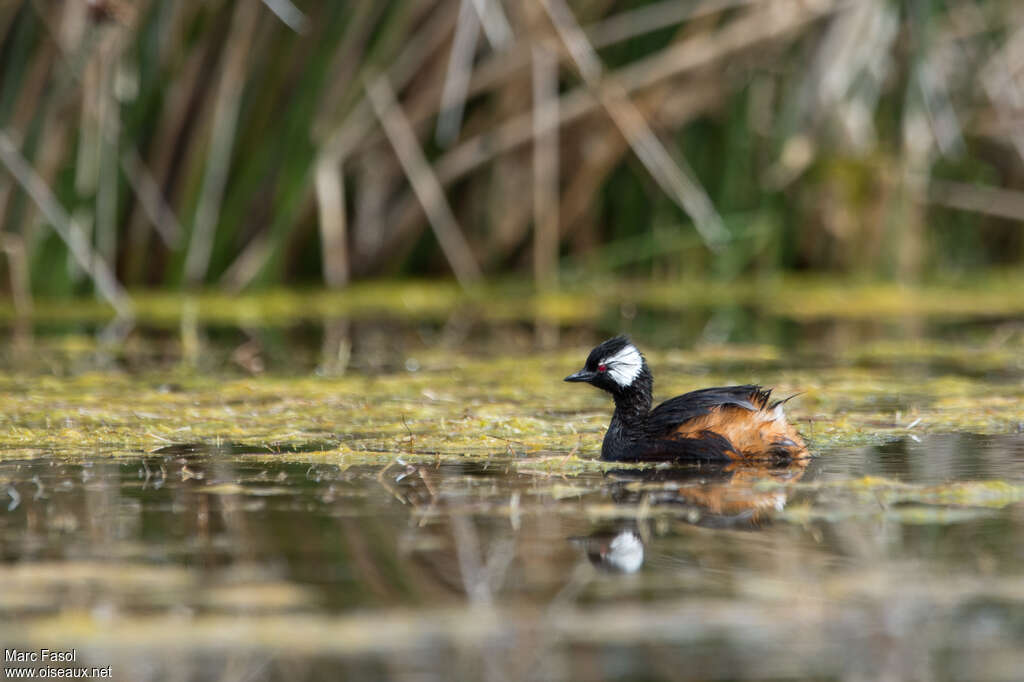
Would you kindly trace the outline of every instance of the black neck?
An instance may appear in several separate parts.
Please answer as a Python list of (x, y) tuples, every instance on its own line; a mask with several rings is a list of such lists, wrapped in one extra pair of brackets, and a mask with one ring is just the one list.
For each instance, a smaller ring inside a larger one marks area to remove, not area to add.
[(653, 385), (652, 376), (645, 365), (639, 374), (630, 386), (618, 390), (613, 396), (616, 407), (614, 416), (619, 419), (622, 424), (642, 428), (652, 407), (652, 389)]
[(643, 436), (649, 413), (651, 412), (653, 380), (645, 364), (640, 373), (630, 386), (618, 389), (612, 393), (615, 404), (615, 410), (602, 446), (602, 457), (607, 460), (621, 459)]

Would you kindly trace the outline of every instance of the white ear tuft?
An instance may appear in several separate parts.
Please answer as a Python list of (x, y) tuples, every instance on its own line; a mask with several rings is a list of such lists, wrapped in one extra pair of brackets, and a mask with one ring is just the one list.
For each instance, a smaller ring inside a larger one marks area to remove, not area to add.
[(630, 386), (642, 370), (643, 359), (639, 351), (632, 344), (628, 344), (615, 354), (604, 359), (601, 364), (606, 365), (609, 376), (621, 387)]

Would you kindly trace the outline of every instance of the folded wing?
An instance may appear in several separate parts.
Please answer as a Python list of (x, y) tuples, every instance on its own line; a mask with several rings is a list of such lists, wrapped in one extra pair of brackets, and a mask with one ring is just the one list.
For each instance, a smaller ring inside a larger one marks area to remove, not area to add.
[(787, 422), (783, 409), (783, 401), (770, 402), (770, 392), (755, 385), (709, 388), (685, 394), (664, 402), (651, 412), (648, 424), (651, 438), (662, 442), (667, 454), (674, 450), (686, 452), (699, 448), (704, 459), (730, 458), (798, 458), (808, 455), (806, 445), (797, 431)]

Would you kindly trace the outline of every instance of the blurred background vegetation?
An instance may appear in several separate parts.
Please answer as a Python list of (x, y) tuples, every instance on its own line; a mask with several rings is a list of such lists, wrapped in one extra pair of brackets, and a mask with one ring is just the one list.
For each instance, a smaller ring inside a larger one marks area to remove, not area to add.
[(534, 278), (541, 287), (594, 273), (664, 281), (679, 277), (730, 279), (798, 270), (825, 271), (904, 281), (1022, 263), (1024, 253), (1024, 5), (1014, 0), (410, 0), (342, 2), (287, 0), (8, 0), (0, 5), (0, 285), (17, 301), (95, 291), (116, 304), (137, 288), (213, 287), (231, 291), (270, 285), (344, 285), (358, 278), (455, 276), (462, 283), (508, 274)]

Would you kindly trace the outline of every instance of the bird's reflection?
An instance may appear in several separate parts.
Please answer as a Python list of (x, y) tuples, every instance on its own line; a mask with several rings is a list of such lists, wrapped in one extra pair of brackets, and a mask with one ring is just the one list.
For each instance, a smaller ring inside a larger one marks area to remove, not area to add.
[[(800, 481), (807, 473), (810, 459), (805, 458), (783, 463), (773, 463), (760, 466), (732, 463), (722, 465), (639, 469), (618, 469), (607, 472), (611, 497), (617, 504), (644, 506), (654, 508), (670, 506), (682, 512), (672, 516), (701, 527), (755, 530), (764, 526), (775, 512), (781, 511), (788, 502), (790, 491), (784, 484)], [(643, 565), (644, 547), (642, 536), (634, 521), (611, 528), (604, 528), (584, 537), (572, 538), (596, 567), (613, 572), (633, 573)]]
[(599, 531), (584, 537), (572, 538), (573, 542), (581, 547), (592, 564), (609, 572), (634, 573), (644, 564), (644, 543), (638, 531), (632, 528), (625, 528), (618, 531)]
[[(738, 463), (662, 466), (639, 469), (625, 467), (608, 471), (592, 492), (622, 508), (621, 521), (569, 539), (593, 565), (610, 572), (633, 574), (641, 569), (650, 549), (644, 546), (650, 535), (649, 519), (669, 519), (706, 528), (753, 530), (763, 527), (773, 514), (784, 509), (792, 492), (791, 484), (804, 478), (813, 459), (805, 458), (786, 462)], [(408, 463), (398, 458), (376, 474), (376, 479), (400, 502), (411, 507), (415, 531), (411, 536), (412, 555), (446, 564), (437, 574), (451, 578), (449, 588), (457, 593), (483, 583), (471, 576), (486, 566), (516, 559), (514, 551), (506, 556), (501, 542), (486, 550), (487, 538), (479, 537), (476, 518), (483, 509), (501, 510), (516, 536), (523, 518), (522, 499), (530, 490), (517, 488), (497, 506), (483, 498), (489, 506), (469, 505), (457, 482), (492, 480), (495, 484), (510, 481), (512, 464), (444, 463), (429, 465)]]
[(722, 465), (641, 469), (616, 469), (608, 472), (612, 499), (621, 504), (683, 505), (692, 511), (686, 518), (699, 525), (720, 526), (756, 526), (769, 518), (773, 512), (782, 510), (788, 500), (788, 489), (778, 485), (798, 481), (805, 475), (809, 459), (800, 459), (781, 464), (747, 465), (732, 462)]

